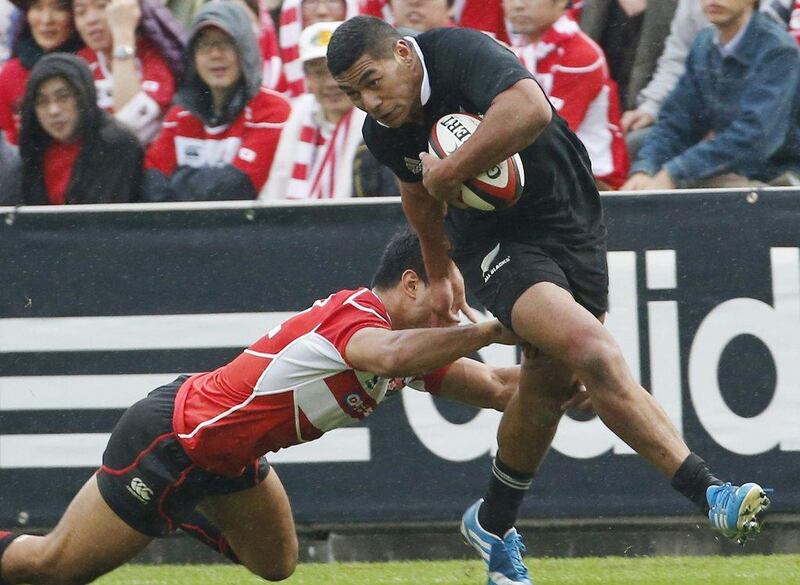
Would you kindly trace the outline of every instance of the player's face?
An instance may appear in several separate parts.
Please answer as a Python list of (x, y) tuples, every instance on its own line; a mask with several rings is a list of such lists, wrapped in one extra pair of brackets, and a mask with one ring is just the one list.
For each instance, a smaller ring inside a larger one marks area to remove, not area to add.
[(201, 31), (194, 45), (195, 65), (199, 76), (206, 85), (212, 90), (226, 90), (234, 86), (239, 80), (241, 76), (241, 71), (238, 54), (233, 39), (226, 33), (216, 27), (210, 27)]
[(75, 135), (80, 118), (80, 114), (77, 97), (74, 88), (61, 77), (53, 77), (41, 83), (36, 93), (34, 100), (36, 116), (43, 130), (55, 140), (68, 143)]
[(73, 6), (75, 27), (85, 44), (94, 51), (110, 51), (113, 46), (112, 39), (106, 16), (106, 7), (109, 0), (75, 0)]
[(754, 0), (701, 0), (703, 12), (710, 22), (717, 26), (727, 26), (745, 18), (752, 11), (754, 4)]
[(395, 27), (407, 27), (423, 33), (434, 28), (448, 26), (452, 9), (448, 4), (447, 0), (391, 0), (391, 10), (395, 20)]
[(308, 61), (303, 65), (309, 92), (315, 96), (328, 120), (337, 120), (353, 108), (352, 104), (333, 78), (328, 69), (325, 57)]
[(524, 35), (539, 35), (546, 31), (563, 13), (566, 8), (567, 0), (503, 0), (503, 7), (506, 16), (511, 23), (514, 33)]
[(408, 42), (400, 39), (396, 44), (392, 56), (388, 58), (377, 58), (367, 54), (363, 55), (346, 71), (335, 80), (354, 105), (385, 126), (395, 128), (419, 119), (421, 115), (420, 89), (422, 81), (421, 65)]
[(26, 16), (34, 40), (38, 46), (46, 52), (54, 50), (67, 41), (73, 32), (72, 14), (68, 4), (65, 0), (36, 0), (28, 10)]

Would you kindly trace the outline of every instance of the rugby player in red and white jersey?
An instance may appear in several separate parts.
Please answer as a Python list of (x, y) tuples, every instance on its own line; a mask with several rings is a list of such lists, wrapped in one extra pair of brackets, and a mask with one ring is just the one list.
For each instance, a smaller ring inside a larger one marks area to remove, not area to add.
[(110, 437), (100, 470), (81, 489), (52, 533), (45, 536), (0, 534), (0, 583), (85, 583), (129, 560), (155, 538), (181, 528), (268, 580), (281, 580), (291, 575), (297, 562), (298, 546), (288, 498), (274, 470), (270, 468), (263, 454), (316, 439), (329, 430), (364, 419), (386, 397), (394, 380), (402, 378), (416, 388), (478, 406), (502, 409), (517, 389), (519, 367), (495, 368), (463, 357), (490, 343), (515, 343), (518, 339), (496, 320), (448, 328), (431, 328), (430, 290), (417, 237), (408, 232), (396, 235), (387, 247), (370, 288), (338, 291), (273, 329), (226, 365), (212, 372), (183, 377), (152, 392), (125, 412)]

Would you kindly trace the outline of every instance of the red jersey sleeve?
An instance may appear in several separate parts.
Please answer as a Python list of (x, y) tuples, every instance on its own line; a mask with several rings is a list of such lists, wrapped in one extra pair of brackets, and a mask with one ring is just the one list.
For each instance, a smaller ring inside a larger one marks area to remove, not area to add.
[(383, 305), (370, 290), (362, 289), (352, 295), (327, 317), (316, 331), (333, 344), (346, 363), (350, 366), (345, 353), (347, 345), (354, 334), (358, 331), (365, 328), (374, 328), (391, 329), (391, 323)]
[(604, 57), (596, 52), (592, 47), (581, 43), (570, 43), (562, 61), (552, 67), (553, 83), (550, 96), (561, 105), (558, 109), (559, 115), (565, 119), (571, 130), (576, 131), (584, 119), (591, 104), (600, 92), (605, 82), (606, 76), (606, 65)]
[(278, 144), (281, 132), (289, 116), (291, 109), (288, 100), (278, 93), (268, 89), (262, 88), (259, 94), (249, 103), (244, 126), (244, 130), (241, 140), (241, 145), (232, 163), (234, 167), (246, 174), (251, 181), (257, 194), (261, 189), (268, 177)]
[(175, 138), (177, 133), (180, 115), (183, 110), (178, 106), (174, 106), (169, 112), (162, 123), (161, 130), (158, 136), (148, 148), (145, 159), (145, 169), (154, 169), (159, 171), (166, 176), (171, 176), (177, 165), (177, 159), (175, 145)]
[(440, 393), (443, 381), (452, 364), (448, 364), (424, 376), (412, 378), (406, 381), (406, 385), (416, 390), (430, 393), (436, 395)]

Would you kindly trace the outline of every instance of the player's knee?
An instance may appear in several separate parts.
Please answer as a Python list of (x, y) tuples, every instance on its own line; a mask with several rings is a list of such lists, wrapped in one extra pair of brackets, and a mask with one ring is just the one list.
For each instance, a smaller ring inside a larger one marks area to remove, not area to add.
[(254, 568), (254, 572), (260, 577), (268, 581), (281, 581), (289, 578), (294, 572), (298, 564), (299, 546), (296, 537), (292, 541), (287, 543), (279, 558), (272, 558), (267, 562), (260, 565)]
[(567, 361), (578, 375), (581, 380), (594, 390), (601, 389), (611, 383), (619, 376), (620, 368), (624, 368), (624, 358), (620, 348), (608, 332), (601, 327), (589, 327), (573, 336), (566, 351)]

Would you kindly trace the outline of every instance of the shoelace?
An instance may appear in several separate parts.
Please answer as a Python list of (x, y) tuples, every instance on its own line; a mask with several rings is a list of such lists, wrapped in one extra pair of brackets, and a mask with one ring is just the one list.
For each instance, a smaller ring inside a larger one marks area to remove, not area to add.
[(733, 495), (735, 490), (730, 482), (726, 482), (719, 487), (719, 488), (716, 492), (712, 509), (715, 513), (719, 513), (718, 510), (726, 507), (728, 502)]
[(523, 563), (521, 553), (527, 552), (527, 549), (522, 540), (521, 536), (517, 533), (507, 542), (504, 541), (505, 548), (509, 555), (513, 567), (519, 576), (527, 576), (527, 569)]

